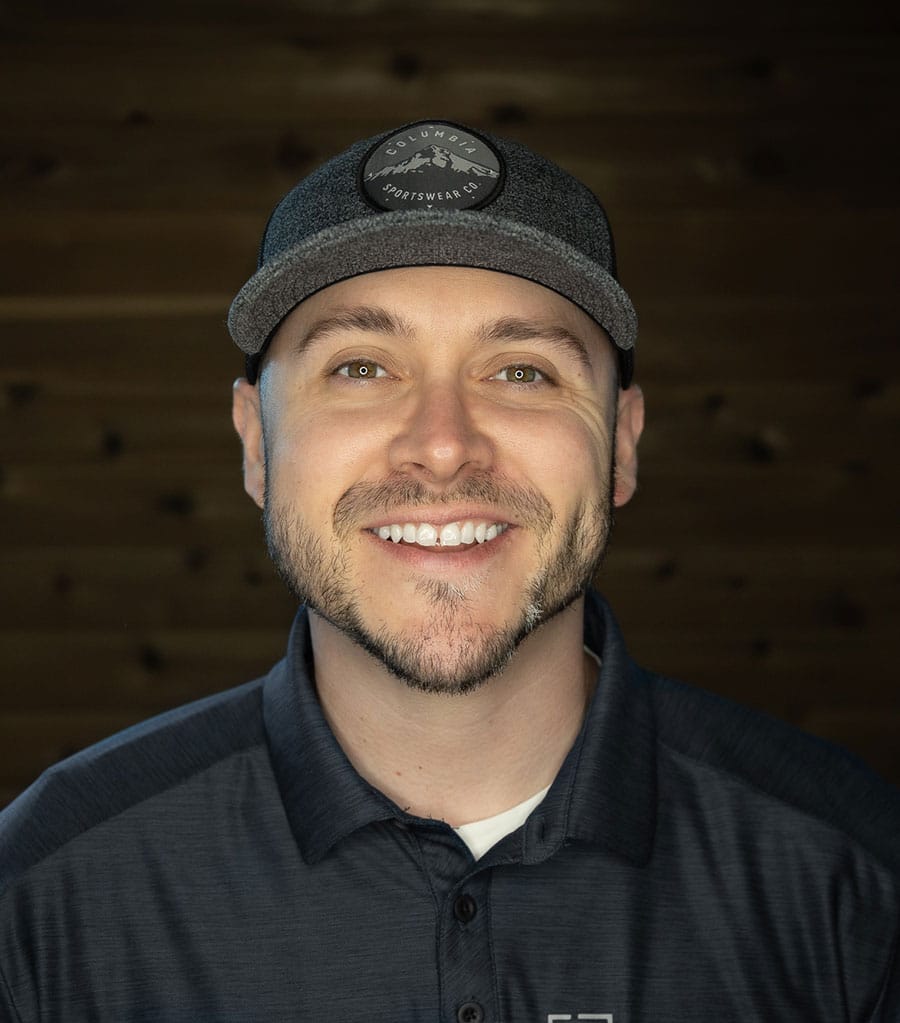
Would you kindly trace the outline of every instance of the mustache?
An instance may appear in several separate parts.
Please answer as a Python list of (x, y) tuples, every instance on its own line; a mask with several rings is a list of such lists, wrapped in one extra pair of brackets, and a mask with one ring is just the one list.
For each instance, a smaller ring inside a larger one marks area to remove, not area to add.
[(450, 490), (435, 493), (420, 481), (399, 475), (377, 482), (360, 482), (353, 485), (341, 496), (335, 507), (334, 524), (338, 536), (347, 536), (353, 532), (361, 520), (387, 515), (396, 508), (410, 510), (424, 506), (449, 505), (470, 502), (497, 506), (512, 513), (519, 524), (540, 531), (549, 529), (554, 519), (554, 514), (548, 502), (538, 491), (494, 474), (474, 474), (463, 479)]

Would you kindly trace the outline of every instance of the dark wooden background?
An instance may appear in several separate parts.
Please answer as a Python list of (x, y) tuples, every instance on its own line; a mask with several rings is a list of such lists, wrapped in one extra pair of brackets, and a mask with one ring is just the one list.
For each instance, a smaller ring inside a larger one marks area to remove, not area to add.
[(243, 493), (229, 417), (230, 385), (242, 364), (223, 327), (229, 298), (252, 270), (257, 240), (271, 205), (304, 172), (354, 139), (422, 117), (450, 118), (522, 139), (589, 181), (609, 208), (618, 237), (621, 273), (642, 317), (638, 365), (649, 408), (640, 494), (622, 514), (603, 580), (635, 654), (647, 665), (739, 699), (848, 745), (894, 781), (900, 780), (900, 710), (895, 689), (900, 578), (896, 544), (900, 332), (898, 214), (900, 51), (895, 7), (866, 0), (697, 0), (444, 0), (432, 3), (194, 0), (141, 4), (34, 1), (0, 6), (0, 557), (0, 801), (6, 801), (53, 760), (151, 713), (254, 677), (280, 655), (293, 608), (267, 564), (257, 512)]

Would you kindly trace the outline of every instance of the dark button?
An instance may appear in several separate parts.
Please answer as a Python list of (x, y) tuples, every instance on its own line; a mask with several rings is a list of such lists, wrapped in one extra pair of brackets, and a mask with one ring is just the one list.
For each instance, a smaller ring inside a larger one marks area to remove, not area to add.
[(484, 1019), (484, 1010), (478, 1002), (470, 1001), (459, 1006), (457, 1013), (457, 1020), (461, 1023), (481, 1023)]
[(477, 904), (474, 898), (466, 893), (457, 898), (454, 904), (454, 914), (459, 921), (464, 924), (468, 924), (475, 916), (477, 912)]

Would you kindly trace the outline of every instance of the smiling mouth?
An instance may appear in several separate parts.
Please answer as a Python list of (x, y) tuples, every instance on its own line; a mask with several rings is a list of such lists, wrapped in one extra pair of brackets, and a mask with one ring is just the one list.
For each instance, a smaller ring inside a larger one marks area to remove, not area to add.
[(509, 528), (509, 523), (483, 520), (465, 520), (437, 526), (430, 523), (397, 523), (378, 527), (370, 531), (382, 540), (398, 544), (414, 545), (421, 547), (470, 547), (491, 542)]

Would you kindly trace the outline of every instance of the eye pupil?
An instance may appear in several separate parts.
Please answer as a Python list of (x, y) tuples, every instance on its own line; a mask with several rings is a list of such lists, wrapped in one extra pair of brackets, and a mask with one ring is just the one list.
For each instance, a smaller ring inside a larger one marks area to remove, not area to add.
[(377, 366), (373, 362), (367, 361), (353, 361), (346, 364), (346, 375), (358, 379), (377, 376)]
[(513, 366), (508, 371), (508, 378), (514, 382), (525, 383), (533, 382), (536, 378), (536, 372), (533, 367), (525, 366)]

